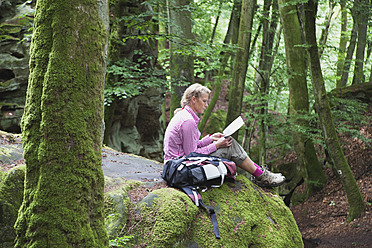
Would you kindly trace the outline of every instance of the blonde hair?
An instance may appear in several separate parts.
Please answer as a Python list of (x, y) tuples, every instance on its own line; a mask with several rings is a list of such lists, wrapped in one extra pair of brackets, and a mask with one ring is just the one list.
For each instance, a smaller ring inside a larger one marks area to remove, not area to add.
[(191, 99), (194, 95), (196, 98), (200, 98), (204, 93), (210, 94), (211, 90), (210, 90), (206, 87), (197, 83), (193, 84), (186, 89), (184, 93), (180, 103), (182, 108), (189, 104), (191, 100)]

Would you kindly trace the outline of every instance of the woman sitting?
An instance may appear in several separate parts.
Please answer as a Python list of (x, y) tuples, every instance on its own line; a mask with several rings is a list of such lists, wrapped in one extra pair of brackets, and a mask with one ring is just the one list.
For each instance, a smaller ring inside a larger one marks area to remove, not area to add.
[(197, 114), (202, 114), (208, 105), (210, 90), (206, 87), (199, 84), (193, 84), (187, 88), (183, 95), (181, 102), (182, 109), (176, 110), (174, 116), (171, 120), (165, 132), (164, 143), (164, 161), (177, 158), (181, 156), (185, 156), (192, 152), (221, 157), (233, 161), (239, 167), (253, 175), (257, 184), (264, 187), (275, 187), (284, 183), (285, 177), (279, 173), (273, 173), (268, 170), (261, 167), (253, 162), (238, 142), (234, 139), (230, 137), (226, 137), (221, 133), (217, 133), (207, 136), (200, 140), (201, 134), (197, 127), (200, 120)]

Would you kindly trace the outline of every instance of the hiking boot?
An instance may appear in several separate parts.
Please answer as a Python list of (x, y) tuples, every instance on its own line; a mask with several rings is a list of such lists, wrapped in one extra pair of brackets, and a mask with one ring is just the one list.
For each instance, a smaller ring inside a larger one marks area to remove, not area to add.
[(253, 179), (254, 183), (262, 187), (276, 187), (281, 185), (285, 182), (286, 178), (280, 173), (274, 173), (264, 168), (263, 170), (263, 174)]

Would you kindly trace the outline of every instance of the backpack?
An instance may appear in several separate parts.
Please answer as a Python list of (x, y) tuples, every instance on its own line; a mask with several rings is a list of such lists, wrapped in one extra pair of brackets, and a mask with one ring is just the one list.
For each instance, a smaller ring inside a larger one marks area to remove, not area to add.
[(219, 187), (226, 181), (235, 181), (236, 171), (236, 167), (235, 163), (226, 159), (214, 156), (193, 152), (186, 156), (167, 161), (164, 165), (161, 177), (167, 182), (168, 186), (180, 189), (188, 195), (195, 204), (195, 205), (204, 207), (208, 212), (211, 218), (216, 238), (220, 240), (220, 238), (215, 210), (211, 207), (203, 204), (201, 195), (198, 190), (202, 188), (205, 190), (212, 187)]

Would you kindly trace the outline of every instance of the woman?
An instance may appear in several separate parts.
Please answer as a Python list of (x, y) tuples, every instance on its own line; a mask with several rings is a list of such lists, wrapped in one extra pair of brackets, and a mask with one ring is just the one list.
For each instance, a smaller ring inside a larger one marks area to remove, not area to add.
[(223, 134), (217, 133), (207, 136), (200, 140), (200, 132), (197, 127), (200, 120), (197, 114), (202, 114), (208, 105), (210, 90), (206, 87), (199, 84), (194, 84), (189, 87), (185, 91), (181, 101), (181, 109), (176, 110), (174, 116), (171, 120), (166, 130), (164, 140), (164, 161), (176, 158), (180, 156), (185, 156), (192, 152), (221, 157), (233, 161), (239, 167), (253, 175), (257, 184), (267, 187), (275, 187), (280, 185), (285, 182), (285, 177), (278, 173), (273, 173), (259, 166), (252, 161), (242, 147), (231, 137), (225, 138)]

